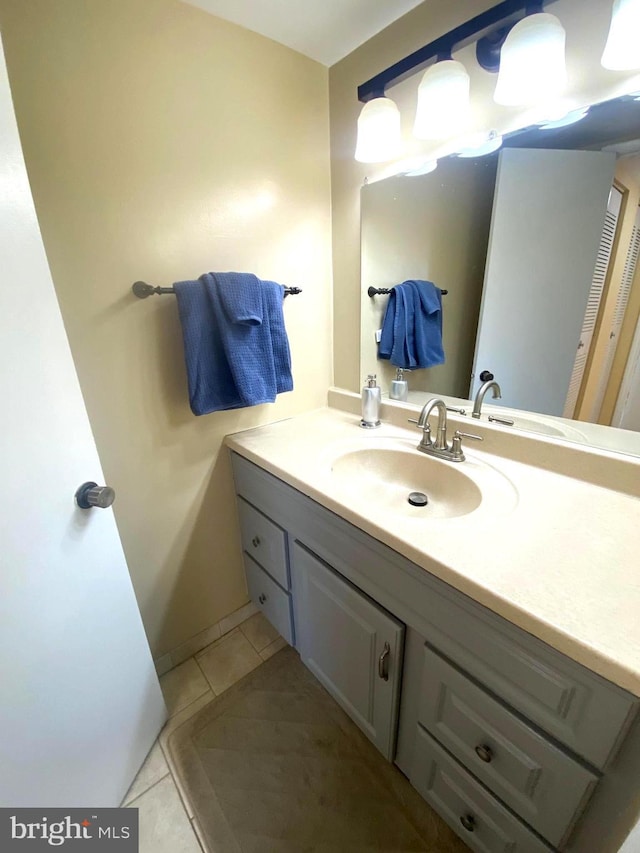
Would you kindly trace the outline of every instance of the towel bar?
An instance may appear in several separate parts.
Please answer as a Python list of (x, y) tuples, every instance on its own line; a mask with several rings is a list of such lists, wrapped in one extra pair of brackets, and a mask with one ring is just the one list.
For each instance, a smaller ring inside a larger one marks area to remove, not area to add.
[[(153, 286), (142, 281), (136, 281), (132, 286), (132, 291), (135, 296), (141, 299), (143, 299), (154, 294), (175, 294), (175, 291), (173, 287), (167, 287)], [(302, 292), (301, 288), (297, 287), (285, 287), (284, 296), (298, 294)]]
[[(372, 286), (369, 287), (367, 292), (369, 297), (373, 297), (379, 295), (387, 294), (391, 293), (392, 288), (376, 288)], [(440, 291), (442, 296), (448, 295), (448, 290), (443, 289)]]

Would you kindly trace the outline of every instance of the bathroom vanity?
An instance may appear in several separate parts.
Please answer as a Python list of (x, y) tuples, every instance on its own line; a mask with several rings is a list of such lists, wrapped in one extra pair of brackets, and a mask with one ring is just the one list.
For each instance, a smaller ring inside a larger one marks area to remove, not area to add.
[[(640, 659), (634, 658), (639, 631), (629, 634), (638, 584), (619, 590), (615, 608), (605, 561), (615, 568), (640, 523), (639, 498), (491, 454), (472, 451), (461, 465), (426, 458), (415, 450), (419, 433), (385, 425), (376, 436), (358, 428), (356, 416), (327, 409), (229, 437), (247, 581), (251, 598), (377, 748), (409, 778), (412, 784), (473, 850), (491, 853), (542, 853), (551, 849), (579, 853), (615, 853), (640, 811), (640, 791), (635, 789), (640, 762)], [(428, 507), (409, 506), (403, 495), (415, 481), (431, 495)], [(613, 518), (602, 537), (595, 531), (596, 512)], [(600, 583), (606, 613), (592, 619), (599, 609), (593, 597)], [(575, 549), (591, 525), (590, 548)], [(591, 517), (580, 516), (591, 505)]]

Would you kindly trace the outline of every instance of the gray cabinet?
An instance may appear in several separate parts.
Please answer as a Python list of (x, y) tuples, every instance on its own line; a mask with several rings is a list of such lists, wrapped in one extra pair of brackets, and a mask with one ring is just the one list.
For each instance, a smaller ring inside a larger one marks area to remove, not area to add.
[(381, 607), (372, 601), (297, 542), (292, 546), (292, 565), (295, 619), (297, 628), (297, 647), (302, 660), (387, 759), (392, 760), (395, 741), (398, 693), (402, 660), (402, 643), (404, 626)]
[(237, 507), (239, 515), (244, 564), (249, 596), (282, 637), (290, 644), (294, 645), (294, 635), (286, 534), (277, 524), (238, 495)]
[(640, 766), (639, 700), (494, 614), (251, 462), (233, 453), (233, 470), (239, 502), (248, 581), (254, 601), (266, 573), (274, 586), (266, 601), (279, 592), (286, 597), (267, 615), (276, 623), (292, 604), (294, 617), (291, 633), (304, 662), (385, 755), (394, 761), (423, 796), (478, 853), (540, 853), (554, 849), (574, 853), (615, 853), (628, 816), (640, 801), (633, 788)]
[(456, 758), (533, 828), (555, 845), (560, 845), (598, 782), (597, 774), (561, 749), (511, 710), (489, 694), (425, 644), (423, 651), (423, 664), (417, 722), (427, 730)]

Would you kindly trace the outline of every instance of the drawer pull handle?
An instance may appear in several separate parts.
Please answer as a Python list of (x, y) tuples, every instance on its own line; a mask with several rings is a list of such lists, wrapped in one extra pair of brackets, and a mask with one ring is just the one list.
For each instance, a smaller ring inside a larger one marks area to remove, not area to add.
[(267, 596), (263, 593), (261, 593), (258, 598), (259, 603), (262, 605), (264, 605), (267, 600)]
[(483, 762), (488, 763), (492, 762), (493, 754), (491, 748), (485, 745), (479, 745), (475, 747), (475, 751), (477, 755)]
[(389, 666), (390, 646), (388, 642), (385, 642), (383, 651), (379, 657), (378, 666), (378, 673), (380, 678), (385, 681), (389, 681)]
[(476, 824), (475, 819), (472, 815), (464, 815), (460, 817), (460, 821), (466, 831), (473, 832), (475, 829)]
[(260, 545), (261, 541), (259, 537), (260, 536), (254, 536), (251, 541), (252, 544), (254, 548), (256, 548)]

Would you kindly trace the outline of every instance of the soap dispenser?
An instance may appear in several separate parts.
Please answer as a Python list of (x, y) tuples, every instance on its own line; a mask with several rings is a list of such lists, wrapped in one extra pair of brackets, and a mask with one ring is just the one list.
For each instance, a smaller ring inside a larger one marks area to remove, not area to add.
[(381, 423), (379, 417), (381, 398), (381, 388), (377, 383), (375, 374), (369, 374), (362, 390), (362, 414), (361, 427), (369, 429), (379, 427)]
[(404, 372), (403, 368), (397, 368), (396, 378), (391, 382), (389, 395), (390, 399), (401, 401), (407, 401), (408, 397), (408, 383), (404, 378)]

